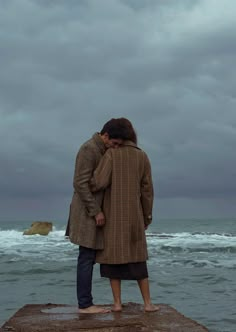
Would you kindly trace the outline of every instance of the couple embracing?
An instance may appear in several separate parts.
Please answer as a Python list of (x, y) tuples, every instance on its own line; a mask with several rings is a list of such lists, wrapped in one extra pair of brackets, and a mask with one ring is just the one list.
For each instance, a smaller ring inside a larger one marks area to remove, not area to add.
[(70, 208), (69, 225), (69, 237), (71, 242), (79, 245), (79, 251), (77, 267), (77, 294), (79, 313), (105, 313), (110, 310), (93, 304), (92, 287), (93, 266), (96, 262), (100, 264), (101, 277), (109, 278), (114, 301), (113, 311), (122, 311), (121, 290), (121, 280), (136, 280), (140, 289), (144, 303), (144, 310), (148, 312), (156, 311), (160, 308), (152, 303), (150, 296), (148, 274), (146, 261), (148, 257), (145, 231), (152, 220), (153, 188), (150, 162), (145, 152), (138, 147), (136, 134), (131, 122), (125, 118), (116, 118), (107, 122), (99, 133), (95, 133), (92, 138), (82, 145), (76, 158), (74, 177), (74, 192)]

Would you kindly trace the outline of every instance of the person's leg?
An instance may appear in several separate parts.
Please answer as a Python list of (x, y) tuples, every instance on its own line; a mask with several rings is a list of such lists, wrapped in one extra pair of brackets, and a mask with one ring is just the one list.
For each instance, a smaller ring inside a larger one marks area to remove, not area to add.
[(137, 280), (141, 293), (143, 298), (144, 304), (144, 310), (148, 312), (151, 312), (159, 310), (159, 306), (152, 304), (150, 296), (149, 283), (149, 282), (148, 278), (143, 279)]
[(121, 280), (119, 279), (110, 279), (110, 283), (112, 290), (113, 297), (114, 301), (114, 305), (112, 309), (112, 311), (120, 311), (122, 310), (121, 297)]
[(92, 284), (93, 266), (95, 262), (96, 250), (80, 246), (79, 249), (79, 253), (77, 267), (77, 295), (79, 311), (81, 313), (104, 313), (109, 311), (97, 306), (93, 306), (92, 288)]
[(93, 267), (95, 260), (96, 251), (92, 249), (80, 246), (79, 249), (79, 253), (77, 267), (77, 294), (78, 304), (79, 308), (86, 308), (93, 305), (92, 290), (92, 281)]

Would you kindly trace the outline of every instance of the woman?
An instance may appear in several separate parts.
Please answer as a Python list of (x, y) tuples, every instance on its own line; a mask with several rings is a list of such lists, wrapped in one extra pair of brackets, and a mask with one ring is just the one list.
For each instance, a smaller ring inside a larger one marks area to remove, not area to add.
[(91, 183), (94, 191), (97, 190), (105, 189), (103, 206), (106, 222), (104, 228), (104, 250), (97, 251), (96, 261), (101, 264), (100, 268), (101, 276), (109, 278), (113, 294), (114, 302), (113, 311), (122, 311), (121, 292), (121, 280), (137, 280), (144, 302), (144, 311), (157, 311), (159, 307), (151, 303), (149, 288), (148, 274), (146, 261), (148, 257), (145, 230), (152, 221), (153, 190), (150, 161), (144, 151), (137, 147), (137, 139), (136, 134), (130, 121), (124, 118), (120, 118), (121, 130), (120, 136), (123, 140), (123, 144), (118, 149), (108, 149), (94, 173), (94, 178)]

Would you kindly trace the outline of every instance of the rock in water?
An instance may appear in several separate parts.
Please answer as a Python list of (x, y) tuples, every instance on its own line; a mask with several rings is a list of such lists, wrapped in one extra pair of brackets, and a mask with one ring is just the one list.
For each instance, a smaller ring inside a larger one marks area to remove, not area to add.
[(24, 231), (23, 235), (33, 235), (37, 234), (42, 235), (48, 235), (51, 230), (52, 232), (52, 226), (53, 226), (52, 222), (38, 221), (35, 222), (34, 221), (29, 229)]

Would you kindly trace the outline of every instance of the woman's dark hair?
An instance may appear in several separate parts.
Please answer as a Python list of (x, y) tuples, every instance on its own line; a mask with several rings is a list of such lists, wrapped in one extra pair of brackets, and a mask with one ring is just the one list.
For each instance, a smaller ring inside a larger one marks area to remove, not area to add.
[(106, 133), (108, 134), (110, 139), (118, 139), (129, 140), (136, 144), (137, 144), (137, 136), (132, 124), (128, 119), (124, 118), (113, 118), (107, 122), (103, 127), (100, 133), (102, 135)]

